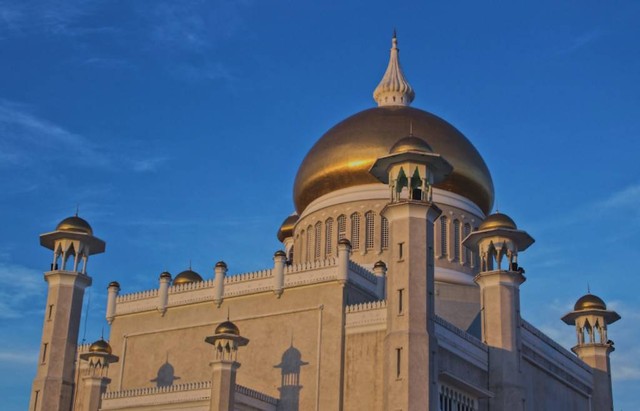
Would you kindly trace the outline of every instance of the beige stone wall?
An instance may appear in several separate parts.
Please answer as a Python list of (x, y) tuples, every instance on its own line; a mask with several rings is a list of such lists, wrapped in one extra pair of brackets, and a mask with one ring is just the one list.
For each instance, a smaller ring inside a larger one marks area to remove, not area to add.
[[(436, 282), (435, 286), (436, 290), (435, 308), (436, 314), (462, 330), (469, 331), (471, 327), (477, 319), (480, 309), (480, 295), (478, 285), (467, 285)], [(480, 337), (479, 333), (476, 337)]]
[(523, 361), (522, 368), (526, 399), (526, 411), (533, 411), (562, 410), (591, 410), (589, 400), (586, 393), (577, 390), (569, 385), (563, 383), (550, 374), (526, 361)]
[[(225, 299), (221, 307), (217, 308), (212, 301), (169, 308), (164, 316), (155, 311), (117, 316), (112, 326), (110, 340), (114, 354), (122, 356), (120, 362), (113, 365), (109, 375), (114, 379), (109, 390), (129, 389), (155, 386), (158, 372), (167, 361), (173, 367), (175, 384), (208, 380), (211, 376), (209, 362), (213, 357), (212, 347), (204, 342), (205, 337), (212, 334), (217, 324), (225, 320), (229, 311), (231, 320), (239, 327), (242, 335), (250, 339), (249, 345), (240, 349), (238, 359), (242, 365), (237, 374), (237, 383), (277, 398), (281, 398), (281, 390), (290, 400), (299, 392), (299, 409), (337, 409), (341, 393), (341, 373), (343, 326), (343, 288), (338, 282), (320, 284), (286, 289), (281, 298), (277, 299), (272, 292), (268, 292)], [(283, 387), (283, 374), (286, 369), (290, 375), (284, 380), (291, 381), (297, 369), (299, 381), (295, 387)]]
[(378, 331), (365, 333), (347, 335), (345, 345), (345, 395), (344, 410), (383, 410), (383, 394), (384, 390), (383, 361), (384, 338), (386, 331)]

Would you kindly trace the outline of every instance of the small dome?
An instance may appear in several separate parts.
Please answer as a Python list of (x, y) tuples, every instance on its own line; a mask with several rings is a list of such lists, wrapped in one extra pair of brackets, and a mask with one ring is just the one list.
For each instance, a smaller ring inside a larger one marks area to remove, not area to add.
[(165, 278), (171, 279), (171, 274), (169, 272), (165, 271), (161, 273), (160, 276), (161, 280), (163, 278)]
[(194, 271), (188, 269), (178, 274), (173, 281), (173, 285), (179, 285), (188, 283), (197, 282), (203, 281), (202, 277)]
[(386, 268), (386, 264), (382, 261), (381, 260), (377, 261), (374, 265), (374, 268)]
[(433, 151), (429, 145), (425, 141), (420, 138), (413, 136), (409, 136), (399, 140), (394, 144), (390, 150), (390, 154), (396, 154), (408, 152), (412, 151), (433, 153)]
[(238, 327), (233, 323), (232, 322), (227, 320), (218, 325), (215, 330), (215, 334), (230, 334), (234, 335), (239, 336), (240, 334)]
[(294, 214), (290, 215), (284, 220), (279, 229), (277, 233), (277, 237), (280, 242), (282, 242), (287, 238), (293, 236), (293, 230), (296, 222), (298, 221), (299, 217), (295, 212)]
[(351, 243), (348, 239), (344, 238), (343, 238), (338, 241), (339, 246), (340, 245), (346, 245), (351, 246)]
[(115, 287), (119, 289), (120, 289), (120, 285), (117, 281), (113, 281), (109, 283), (108, 288)]
[(67, 218), (66, 218), (59, 223), (56, 228), (57, 231), (61, 231), (76, 232), (91, 235), (93, 235), (93, 231), (91, 227), (87, 221), (77, 216), (72, 216)]
[(227, 268), (227, 264), (223, 261), (218, 261), (215, 265), (215, 267), (224, 268), (226, 269)]
[(600, 310), (606, 310), (606, 305), (604, 301), (600, 298), (594, 295), (589, 293), (579, 298), (574, 307), (574, 311), (593, 310), (593, 309)]
[(286, 253), (284, 251), (280, 250), (279, 250), (274, 253), (274, 257), (282, 256), (286, 257)]
[(101, 338), (101, 339), (96, 341), (92, 344), (91, 344), (89, 348), (89, 352), (94, 353), (98, 353), (111, 354), (112, 350), (108, 342)]
[(509, 229), (517, 229), (516, 223), (510, 217), (505, 214), (498, 212), (490, 215), (479, 225), (479, 230), (485, 230), (502, 228)]

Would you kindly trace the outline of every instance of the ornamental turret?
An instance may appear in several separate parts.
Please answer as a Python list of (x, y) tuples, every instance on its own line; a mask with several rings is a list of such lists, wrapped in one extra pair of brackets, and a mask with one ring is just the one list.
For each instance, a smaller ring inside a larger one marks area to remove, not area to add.
[(84, 363), (82, 368), (84, 372), (80, 375), (80, 379), (82, 386), (79, 390), (79, 401), (77, 407), (77, 411), (98, 411), (101, 406), (101, 397), (106, 391), (107, 387), (111, 380), (108, 376), (109, 365), (118, 361), (118, 357), (112, 354), (112, 349), (108, 342), (101, 338), (89, 346), (88, 351), (80, 354), (80, 360)]
[(212, 370), (210, 411), (223, 411), (235, 409), (236, 372), (241, 364), (237, 362), (237, 356), (238, 348), (247, 345), (249, 341), (247, 338), (241, 336), (238, 327), (231, 321), (227, 320), (218, 325), (215, 330), (214, 335), (206, 337), (205, 342), (214, 346), (214, 359), (210, 363)]
[(592, 394), (593, 409), (608, 411), (613, 410), (613, 400), (611, 378), (610, 353), (614, 351), (614, 343), (607, 336), (607, 326), (617, 321), (622, 317), (614, 311), (608, 309), (603, 300), (589, 292), (577, 300), (573, 310), (561, 318), (566, 324), (576, 326), (577, 345), (572, 348), (573, 352), (586, 363), (593, 368), (594, 390)]

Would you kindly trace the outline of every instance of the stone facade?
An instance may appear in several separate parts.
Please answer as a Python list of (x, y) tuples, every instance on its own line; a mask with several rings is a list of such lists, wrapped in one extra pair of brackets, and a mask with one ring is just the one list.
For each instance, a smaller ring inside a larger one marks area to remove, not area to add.
[[(55, 252), (52, 267), (45, 275), (49, 288), (43, 331), (41, 359), (33, 385), (30, 410), (319, 410), (440, 411), (551, 410), (612, 410), (610, 354), (613, 350), (606, 328), (620, 317), (595, 296), (585, 296), (563, 320), (576, 327), (578, 343), (571, 354), (521, 317), (519, 289), (527, 279), (518, 257), (534, 240), (503, 213), (488, 214), (472, 199), (493, 197), (492, 185), (465, 178), (465, 158), (480, 158), (469, 143), (452, 148), (440, 142), (450, 157), (434, 150), (430, 135), (413, 136), (413, 126), (409, 136), (393, 129), (394, 144), (371, 163), (372, 179), (346, 186), (342, 180), (336, 189), (309, 201), (278, 234), (284, 248), (275, 253), (273, 266), (254, 272), (229, 275), (226, 264), (219, 261), (209, 276), (186, 271), (172, 279), (170, 273), (161, 273), (156, 289), (126, 294), (116, 282), (108, 286), (106, 320), (110, 327), (108, 340), (76, 347), (84, 288), (92, 283), (86, 271), (87, 256), (104, 252), (104, 243), (96, 237), (87, 222), (76, 216), (61, 222), (54, 232), (42, 235), (42, 244)], [(435, 134), (452, 127), (441, 120), (418, 110), (405, 110), (415, 95), (399, 67), (397, 41), (394, 37), (389, 67), (375, 94), (384, 115), (407, 115), (407, 124), (416, 116), (434, 127)]]

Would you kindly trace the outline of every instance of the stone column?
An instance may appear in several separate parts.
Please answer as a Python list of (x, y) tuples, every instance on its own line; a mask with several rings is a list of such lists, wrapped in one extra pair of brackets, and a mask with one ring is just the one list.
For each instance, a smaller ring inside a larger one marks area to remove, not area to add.
[(224, 295), (224, 280), (226, 276), (227, 270), (227, 265), (223, 261), (219, 261), (215, 266), (214, 270), (215, 274), (214, 285), (214, 301), (218, 308), (222, 303)]
[(274, 293), (279, 299), (282, 294), (284, 290), (284, 275), (286, 260), (286, 255), (283, 251), (279, 250), (274, 255), (273, 282), (274, 280), (273, 289)]

